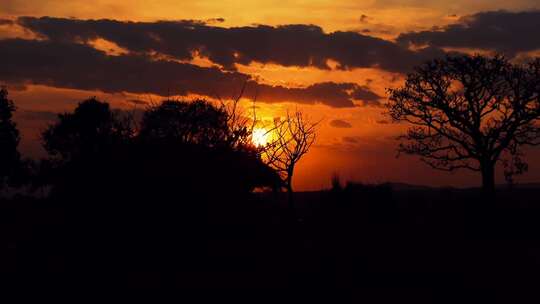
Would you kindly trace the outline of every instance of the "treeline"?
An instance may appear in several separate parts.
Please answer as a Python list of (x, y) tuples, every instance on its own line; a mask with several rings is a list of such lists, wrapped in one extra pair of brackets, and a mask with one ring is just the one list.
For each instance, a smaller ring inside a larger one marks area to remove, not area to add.
[(57, 120), (43, 131), (41, 138), (48, 157), (40, 161), (23, 161), (17, 149), (20, 137), (12, 116), (16, 106), (9, 100), (7, 90), (2, 89), (0, 97), (0, 153), (2, 186), (18, 186), (30, 183), (34, 188), (50, 185), (54, 196), (75, 191), (90, 192), (82, 188), (91, 188), (93, 194), (105, 188), (107, 193), (128, 191), (132, 192), (157, 186), (164, 188), (169, 185), (176, 190), (204, 193), (208, 188), (223, 193), (248, 193), (257, 187), (280, 188), (281, 180), (277, 172), (261, 160), (260, 151), (251, 142), (251, 128), (246, 124), (231, 123), (232, 118), (225, 108), (216, 106), (204, 100), (197, 100), (192, 102), (169, 100), (155, 106), (148, 107), (139, 122), (130, 112), (113, 110), (108, 103), (92, 98), (81, 102), (72, 113), (59, 114)]

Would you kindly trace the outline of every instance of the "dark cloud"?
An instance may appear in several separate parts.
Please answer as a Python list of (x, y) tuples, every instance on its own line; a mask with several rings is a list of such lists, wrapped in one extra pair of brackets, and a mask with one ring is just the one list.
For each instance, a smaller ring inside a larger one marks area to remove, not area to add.
[(225, 72), (216, 67), (202, 67), (190, 64), (164, 60), (155, 60), (145, 55), (133, 54), (110, 56), (87, 45), (56, 41), (46, 41), (15, 39), (0, 40), (0, 80), (10, 84), (39, 84), (57, 87), (87, 90), (98, 90), (108, 93), (118, 93), (127, 92), (139, 94), (150, 93), (167, 96), (171, 93), (180, 95), (195, 94), (211, 97), (220, 96), (224, 98), (236, 95), (245, 82), (247, 84), (246, 97), (252, 97), (257, 93), (259, 102), (292, 102), (308, 104), (319, 103), (334, 107), (353, 107), (357, 95), (362, 95), (365, 88), (353, 83), (337, 83), (331, 82), (317, 83), (304, 88), (290, 88), (257, 83), (248, 75), (237, 72)]
[(321, 103), (333, 106), (334, 107), (354, 107), (354, 100), (358, 99), (355, 96), (359, 90), (364, 90), (363, 88), (353, 83), (346, 83), (325, 82), (321, 83), (317, 83), (303, 88), (288, 88), (281, 86), (258, 85), (259, 96), (268, 102), (277, 102), (287, 100), (303, 103)]
[(6, 19), (1, 19), (0, 17), (0, 26), (5, 25), (12, 25), (14, 22), (12, 20)]
[(216, 68), (203, 68), (192, 65), (160, 60), (154, 61), (147, 57), (137, 55), (115, 56), (108, 56), (104, 53), (85, 45), (47, 41), (12, 39), (0, 40), (0, 67), (2, 80), (9, 82), (27, 82), (67, 88), (71, 88), (87, 90), (99, 90), (109, 93), (129, 92), (138, 93), (156, 93), (164, 96), (172, 89), (179, 90), (179, 94), (197, 93), (206, 95), (210, 95), (212, 91), (231, 93), (232, 88), (236, 88), (247, 79), (246, 75), (238, 73), (225, 73)]
[(130, 99), (126, 100), (126, 101), (134, 105), (148, 105), (149, 103), (139, 99)]
[(182, 60), (190, 60), (197, 53), (230, 70), (234, 70), (234, 64), (249, 64), (253, 62), (278, 64), (284, 66), (315, 67), (328, 70), (327, 59), (337, 61), (339, 69), (375, 67), (391, 71), (403, 72), (424, 61), (443, 54), (440, 49), (428, 48), (417, 51), (412, 51), (393, 42), (353, 32), (342, 32), (324, 33), (320, 27), (312, 25), (286, 25), (274, 27), (262, 25), (226, 28), (214, 26), (198, 21), (129, 22), (110, 20), (84, 20), (44, 17), (40, 18), (30, 17), (19, 17), (18, 24), (46, 38), (57, 41), (88, 41), (98, 38), (109, 40), (128, 50), (141, 53), (156, 52)]
[[(28, 89), (26, 85), (23, 83), (15, 83), (5, 84), (0, 81), (0, 87), (5, 87), (10, 91), (25, 91)], [(0, 79), (2, 78), (1, 76)]]
[(207, 22), (208, 23), (221, 23), (225, 22), (225, 19), (223, 18), (210, 18), (212, 19), (207, 19), (206, 23)]
[(348, 122), (343, 120), (337, 119), (330, 121), (330, 126), (337, 128), (352, 128), (352, 125)]
[(52, 121), (56, 119), (57, 117), (57, 113), (52, 112), (48, 111), (44, 111), (24, 110), (19, 110), (15, 112), (15, 118), (18, 119), (26, 120), (31, 121)]
[(347, 143), (355, 144), (359, 142), (360, 138), (357, 136), (346, 136), (342, 138), (343, 141)]
[(353, 94), (353, 98), (357, 100), (361, 100), (364, 104), (364, 105), (368, 105), (379, 106), (380, 104), (380, 100), (382, 97), (372, 91), (366, 86), (361, 86), (356, 89)]
[(424, 45), (426, 44), (437, 47), (448, 47), (475, 48), (493, 50), (513, 55), (519, 52), (535, 50), (540, 48), (540, 35), (537, 34), (540, 30), (540, 11), (509, 12), (507, 11), (492, 11), (490, 12), (483, 12), (460, 18), (459, 23), (449, 25), (441, 29), (436, 29), (427, 31), (415, 32), (403, 34), (398, 37), (398, 42), (405, 44), (411, 43), (419, 45)]

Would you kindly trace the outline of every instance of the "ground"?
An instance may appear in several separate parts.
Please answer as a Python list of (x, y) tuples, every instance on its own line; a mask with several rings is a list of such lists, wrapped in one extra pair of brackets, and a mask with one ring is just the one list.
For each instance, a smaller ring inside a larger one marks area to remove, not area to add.
[(236, 202), (179, 198), (177, 204), (152, 202), (142, 207), (80, 207), (75, 200), (68, 204), (51, 200), (15, 199), (1, 202), (2, 248), (1, 270), (5, 279), (4, 283), (28, 286), (99, 290), (107, 288), (157, 288), (238, 292), (264, 290), (275, 296), (290, 291), (298, 301), (329, 299), (339, 302), (397, 303), (412, 299), (417, 303), (493, 302), (508, 303), (537, 302), (540, 298), (535, 292), (540, 281), (540, 205), (538, 201), (538, 189), (501, 190), (489, 201), (477, 190), (427, 189), (393, 190), (388, 186), (350, 188), (345, 190), (302, 193), (295, 194), (292, 209), (285, 195), (257, 194), (244, 197)]

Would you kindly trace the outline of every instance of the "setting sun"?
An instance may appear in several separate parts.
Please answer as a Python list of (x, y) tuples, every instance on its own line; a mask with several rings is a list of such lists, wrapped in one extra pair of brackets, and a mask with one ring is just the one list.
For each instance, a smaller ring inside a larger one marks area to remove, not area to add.
[(252, 135), (252, 141), (254, 145), (258, 147), (265, 146), (268, 142), (269, 138), (269, 134), (267, 130), (263, 128), (257, 128), (253, 130)]

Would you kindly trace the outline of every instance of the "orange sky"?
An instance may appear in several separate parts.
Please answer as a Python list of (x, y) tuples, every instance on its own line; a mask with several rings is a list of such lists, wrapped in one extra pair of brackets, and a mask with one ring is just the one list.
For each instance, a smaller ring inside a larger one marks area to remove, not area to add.
[[(268, 0), (262, 1), (176, 1), (172, 0), (152, 1), (110, 1), (106, 0), (84, 1), (3, 0), (0, 4), (0, 19), (13, 20), (20, 16), (50, 16), (81, 19), (106, 19), (152, 22), (159, 20), (203, 20), (209, 25), (225, 28), (258, 25), (312, 24), (321, 27), (326, 34), (338, 31), (353, 32), (387, 41), (393, 45), (400, 34), (409, 32), (428, 31), (436, 27), (442, 29), (449, 24), (464, 22), (460, 18), (473, 14), (504, 9), (512, 11), (529, 11), (540, 8), (540, 2), (533, 0), (501, 1), (497, 0), (455, 0), (451, 1), (387, 0), (352, 1), (345, 0), (277, 1)], [(273, 103), (258, 102), (258, 116), (268, 119), (281, 115), (289, 108), (299, 108), (314, 120), (322, 120), (316, 144), (297, 169), (295, 185), (298, 190), (310, 190), (328, 187), (331, 175), (337, 172), (345, 179), (367, 182), (382, 182), (387, 181), (434, 185), (468, 186), (477, 184), (480, 178), (466, 172), (451, 174), (433, 171), (411, 157), (395, 158), (395, 136), (404, 130), (404, 126), (388, 124), (381, 106), (362, 106), (362, 100), (355, 100), (358, 106), (340, 108), (321, 104)], [(23, 132), (22, 150), (28, 155), (40, 156), (38, 133), (52, 117), (49, 113), (73, 109), (78, 101), (93, 95), (106, 100), (117, 107), (130, 108), (135, 106), (125, 100), (135, 99), (149, 102), (161, 99), (158, 95), (127, 92), (103, 93), (107, 90), (89, 90), (42, 82), (35, 84), (16, 85), (9, 83), (10, 95), (19, 108), (18, 123)], [(377, 66), (338, 68), (339, 63), (331, 59), (326, 62), (330, 68), (324, 69), (314, 66), (286, 66), (279, 62), (262, 62), (238, 63), (234, 65), (237, 71), (251, 76), (261, 84), (291, 88), (303, 88), (323, 82), (354, 83), (380, 96), (380, 102), (384, 104), (386, 88), (401, 85), (404, 71)], [(26, 39), (46, 39), (18, 25), (0, 22), (0, 40), (18, 37)], [(113, 42), (101, 38), (86, 42), (92, 47), (106, 51), (110, 56), (120, 56), (131, 51)], [(524, 181), (540, 181), (540, 160), (532, 160), (530, 172), (520, 179)], [(208, 57), (196, 56), (192, 60), (178, 60), (206, 68), (215, 65)], [(335, 120), (345, 121), (347, 127), (336, 127), (331, 123)], [(532, 51), (525, 48), (521, 54), (527, 54)], [(0, 82), (7, 82), (0, 74)], [(171, 94), (176, 94), (175, 88), (171, 88)], [(471, 44), (470, 49), (479, 49)], [(487, 46), (483, 51), (492, 50)], [(217, 18), (225, 18), (221, 23)]]

